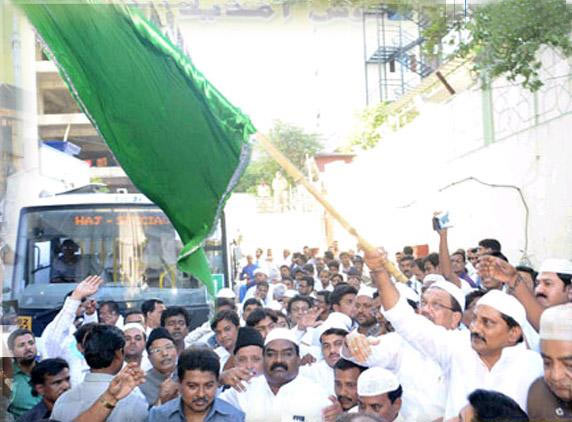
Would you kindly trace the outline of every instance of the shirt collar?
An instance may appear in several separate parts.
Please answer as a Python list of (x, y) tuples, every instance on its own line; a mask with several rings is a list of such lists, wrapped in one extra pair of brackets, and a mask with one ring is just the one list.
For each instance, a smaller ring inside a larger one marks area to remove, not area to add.
[(114, 376), (110, 374), (88, 372), (85, 376), (84, 381), (89, 382), (107, 382), (111, 381), (114, 377)]

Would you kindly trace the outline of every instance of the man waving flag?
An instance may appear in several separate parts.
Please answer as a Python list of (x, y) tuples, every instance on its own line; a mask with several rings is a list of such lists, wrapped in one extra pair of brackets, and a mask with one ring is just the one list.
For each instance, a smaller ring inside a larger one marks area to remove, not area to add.
[(214, 227), (227, 199), (246, 166), (250, 156), (249, 137), (256, 132), (249, 119), (223, 97), (192, 64), (189, 58), (136, 10), (123, 4), (82, 1), (69, 4), (47, 0), (43, 3), (22, 1), (18, 2), (41, 38), (73, 95), (111, 150), (136, 187), (164, 211), (185, 243), (177, 261), (182, 270), (195, 276), (205, 284), (210, 294), (214, 295), (214, 287), (202, 245)]

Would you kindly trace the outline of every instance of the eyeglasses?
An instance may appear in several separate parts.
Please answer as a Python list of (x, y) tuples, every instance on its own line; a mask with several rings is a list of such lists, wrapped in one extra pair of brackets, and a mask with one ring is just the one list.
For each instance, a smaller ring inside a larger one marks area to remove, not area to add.
[(175, 346), (171, 344), (170, 345), (166, 345), (162, 347), (160, 347), (154, 348), (149, 350), (149, 354), (152, 355), (154, 355), (160, 353), (164, 351), (171, 351), (175, 349)]
[(453, 308), (444, 305), (439, 303), (433, 302), (427, 302), (423, 300), (421, 300), (419, 304), (421, 308), (426, 306), (430, 309), (434, 311), (441, 311), (445, 309), (448, 310), (453, 311)]

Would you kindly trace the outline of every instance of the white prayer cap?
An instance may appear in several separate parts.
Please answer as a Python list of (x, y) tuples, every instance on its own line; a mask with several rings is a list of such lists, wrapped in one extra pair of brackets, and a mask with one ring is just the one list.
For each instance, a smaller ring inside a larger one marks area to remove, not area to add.
[(562, 305), (554, 306), (546, 309), (542, 314), (540, 320), (540, 340), (572, 341), (572, 303), (568, 303)]
[(565, 259), (546, 259), (542, 264), (539, 269), (539, 273), (544, 272), (548, 272), (559, 273), (563, 274), (572, 275), (572, 261)]
[(277, 327), (270, 331), (267, 335), (264, 345), (266, 346), (271, 342), (275, 340), (286, 340), (291, 342), (295, 344), (298, 344), (296, 337), (292, 330), (285, 328)]
[(255, 275), (259, 273), (260, 273), (264, 274), (268, 276), (267, 270), (266, 272), (265, 270), (261, 268), (258, 268), (253, 271), (253, 275)]
[(423, 285), (431, 284), (438, 281), (446, 281), (446, 280), (442, 275), (438, 274), (429, 274), (423, 278)]
[(285, 290), (284, 297), (288, 298), (292, 298), (297, 295), (299, 294), (297, 290), (291, 289)]
[(457, 301), (463, 313), (465, 309), (465, 295), (461, 289), (452, 283), (447, 281), (443, 277), (443, 280), (436, 281), (432, 284), (431, 284), (430, 288), (439, 288), (446, 291), (450, 295)]
[(381, 395), (396, 390), (400, 385), (400, 384), (396, 376), (390, 371), (381, 367), (371, 367), (360, 374), (357, 381), (357, 390), (358, 396), (367, 397)]
[(281, 311), (282, 309), (282, 304), (276, 300), (271, 300), (267, 307), (275, 311)]
[(522, 304), (514, 297), (499, 290), (492, 290), (488, 292), (478, 300), (477, 305), (486, 305), (491, 307), (503, 314), (512, 318), (524, 330), (526, 323), (526, 311)]
[(356, 296), (356, 297), (361, 296), (366, 296), (373, 299), (373, 294), (375, 293), (376, 289), (373, 288), (365, 285), (361, 285), (361, 286)]
[(399, 291), (400, 295), (405, 297), (408, 301), (409, 300), (416, 302), (419, 302), (419, 295), (412, 289), (406, 285), (400, 282), (396, 282), (395, 285), (396, 289)]
[(219, 290), (216, 295), (217, 298), (221, 298), (234, 299), (236, 296), (233, 290), (229, 288), (223, 288)]
[(144, 334), (145, 334), (145, 329), (140, 323), (136, 323), (135, 322), (131, 323), (128, 323), (123, 325), (122, 331), (125, 333), (128, 330), (132, 329), (136, 329), (140, 331)]
[(318, 339), (321, 339), (322, 334), (328, 330), (334, 328), (344, 330), (350, 333), (352, 326), (352, 321), (350, 317), (343, 313), (339, 312), (331, 312), (328, 317), (318, 328)]

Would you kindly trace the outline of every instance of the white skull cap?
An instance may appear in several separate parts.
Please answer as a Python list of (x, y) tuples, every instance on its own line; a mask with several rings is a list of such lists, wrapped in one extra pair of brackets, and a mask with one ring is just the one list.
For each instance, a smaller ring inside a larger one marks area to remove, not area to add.
[(271, 342), (275, 340), (286, 340), (291, 342), (297, 345), (298, 343), (297, 339), (295, 335), (292, 330), (285, 328), (277, 327), (279, 328), (275, 328), (268, 333), (264, 343), (265, 347)]
[(233, 290), (229, 288), (223, 288), (219, 290), (216, 295), (216, 298), (221, 298), (234, 299), (236, 296)]
[(373, 294), (375, 293), (376, 289), (373, 288), (362, 284), (356, 296), (356, 297), (361, 296), (365, 296), (369, 297), (373, 299)]
[(140, 331), (144, 334), (145, 334), (145, 328), (139, 323), (134, 322), (132, 323), (128, 323), (123, 326), (122, 330), (124, 333), (128, 330), (132, 329), (136, 329)]
[(548, 308), (542, 313), (540, 320), (540, 340), (572, 341), (572, 303), (568, 303)]
[(457, 301), (463, 313), (465, 309), (465, 295), (461, 289), (452, 283), (447, 281), (443, 277), (443, 280), (439, 280), (434, 282), (429, 288), (439, 288), (446, 291), (450, 295)]
[(478, 300), (477, 305), (486, 305), (493, 308), (502, 314), (510, 317), (519, 324), (519, 325), (523, 331), (526, 324), (526, 311), (522, 304), (514, 297), (499, 290), (492, 290), (488, 292)]
[(321, 337), (323, 333), (330, 329), (334, 328), (344, 330), (347, 332), (350, 332), (352, 327), (352, 321), (350, 317), (343, 313), (339, 312), (331, 312), (328, 317), (318, 328), (318, 338), (321, 342)]
[(396, 390), (400, 385), (400, 384), (396, 376), (390, 371), (381, 367), (371, 367), (360, 374), (357, 381), (357, 390), (358, 396), (367, 397), (381, 395)]
[(548, 272), (559, 273), (563, 274), (572, 275), (572, 261), (565, 259), (556, 259), (553, 258), (544, 260), (540, 267), (539, 272)]

